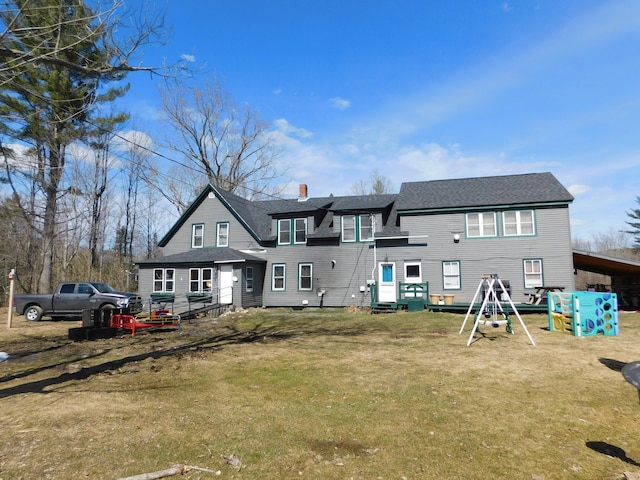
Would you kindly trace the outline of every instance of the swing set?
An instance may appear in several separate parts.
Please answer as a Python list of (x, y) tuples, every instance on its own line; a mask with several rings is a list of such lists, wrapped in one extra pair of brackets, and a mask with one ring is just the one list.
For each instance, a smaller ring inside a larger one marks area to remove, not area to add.
[[(482, 296), (482, 301), (480, 307), (475, 313), (475, 322), (467, 343), (468, 347), (471, 343), (474, 335), (476, 331), (480, 332), (479, 325), (490, 325), (495, 328), (505, 325), (506, 333), (514, 334), (513, 328), (509, 313), (505, 311), (502, 305), (502, 301), (508, 302), (530, 340), (531, 344), (535, 346), (535, 343), (524, 323), (504, 284), (497, 274), (491, 274), (489, 275), (483, 275), (467, 312), (459, 333), (462, 334), (466, 324), (476, 304)], [(500, 298), (497, 292), (497, 287), (500, 287)]]

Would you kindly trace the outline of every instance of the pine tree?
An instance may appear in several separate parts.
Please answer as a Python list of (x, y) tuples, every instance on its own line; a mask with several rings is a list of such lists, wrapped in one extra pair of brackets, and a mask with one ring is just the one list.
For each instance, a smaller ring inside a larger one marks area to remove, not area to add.
[[(640, 208), (636, 208), (626, 213), (633, 220), (626, 223), (633, 228), (625, 232), (633, 235), (634, 241), (634, 249), (640, 250)], [(640, 195), (636, 199), (637, 203), (640, 204)]]
[[(41, 238), (43, 259), (38, 289), (43, 292), (52, 289), (55, 252), (56, 225), (60, 199), (65, 190), (63, 183), (67, 148), (72, 142), (86, 138), (93, 125), (100, 104), (113, 101), (126, 92), (126, 87), (104, 89), (103, 84), (122, 80), (127, 73), (123, 71), (99, 73), (105, 64), (109, 64), (112, 51), (105, 42), (108, 25), (103, 24), (83, 0), (8, 0), (0, 14), (0, 20), (5, 27), (4, 35), (0, 39), (0, 50), (24, 53), (20, 59), (12, 58), (6, 59), (1, 66), (0, 99), (0, 133), (30, 147), (29, 155), (33, 160), (31, 171), (32, 180), (42, 195), (42, 204), (37, 218), (30, 219)], [(14, 196), (19, 202), (19, 196), (14, 189)]]

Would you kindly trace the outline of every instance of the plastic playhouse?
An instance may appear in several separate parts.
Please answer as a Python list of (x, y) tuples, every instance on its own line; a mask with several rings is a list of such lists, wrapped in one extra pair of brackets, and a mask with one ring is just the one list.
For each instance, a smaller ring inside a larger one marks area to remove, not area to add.
[(572, 334), (576, 336), (592, 336), (600, 334), (607, 336), (619, 336), (618, 310), (617, 297), (615, 293), (603, 292), (548, 292), (548, 314), (550, 331), (559, 331)]

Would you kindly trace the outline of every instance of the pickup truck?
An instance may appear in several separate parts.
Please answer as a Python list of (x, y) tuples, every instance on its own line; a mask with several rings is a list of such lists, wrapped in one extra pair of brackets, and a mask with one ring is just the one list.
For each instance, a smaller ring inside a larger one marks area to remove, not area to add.
[(107, 284), (98, 282), (65, 282), (58, 285), (54, 294), (26, 294), (14, 295), (13, 304), (15, 310), (18, 314), (23, 315), (27, 321), (38, 321), (45, 315), (55, 320), (67, 317), (82, 318), (82, 311), (88, 309), (99, 309), (104, 310), (120, 308), (127, 308), (134, 315), (142, 311), (142, 302), (140, 297), (132, 293), (119, 292)]

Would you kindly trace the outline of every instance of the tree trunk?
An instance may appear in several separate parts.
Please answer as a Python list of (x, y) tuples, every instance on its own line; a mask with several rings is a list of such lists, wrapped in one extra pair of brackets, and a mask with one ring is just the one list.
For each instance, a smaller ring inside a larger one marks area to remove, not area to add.
[(53, 291), (53, 275), (55, 252), (56, 228), (56, 222), (58, 206), (59, 185), (62, 178), (62, 173), (64, 165), (64, 146), (58, 143), (49, 150), (49, 176), (45, 181), (45, 207), (42, 237), (42, 242), (43, 268), (39, 282), (39, 292), (44, 293)]

